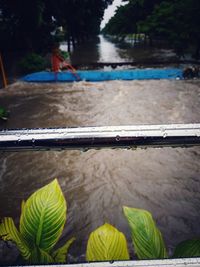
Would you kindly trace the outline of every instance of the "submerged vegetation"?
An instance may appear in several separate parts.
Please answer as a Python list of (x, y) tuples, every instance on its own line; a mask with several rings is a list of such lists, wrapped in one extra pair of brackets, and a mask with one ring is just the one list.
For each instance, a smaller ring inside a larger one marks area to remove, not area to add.
[[(5, 217), (0, 224), (0, 237), (5, 241), (11, 241), (16, 244), (25, 263), (34, 264), (57, 263), (63, 263), (67, 261), (67, 255), (70, 245), (74, 242), (75, 238), (73, 237), (66, 242), (61, 248), (54, 249), (62, 233), (66, 220), (67, 205), (61, 189), (58, 183), (57, 178), (52, 182), (38, 190), (29, 197), (27, 201), (23, 201), (19, 227), (19, 231), (16, 227), (12, 218)], [(166, 247), (161, 233), (157, 227), (152, 215), (148, 211), (124, 206), (123, 211), (130, 228), (134, 251), (138, 259), (162, 259), (168, 257)], [(105, 223), (90, 234), (87, 244), (86, 257), (87, 262), (88, 261), (130, 260), (129, 250), (128, 252), (126, 237), (113, 226), (108, 223)], [(200, 239), (185, 241), (179, 244), (175, 250), (174, 257), (185, 257), (200, 256)]]

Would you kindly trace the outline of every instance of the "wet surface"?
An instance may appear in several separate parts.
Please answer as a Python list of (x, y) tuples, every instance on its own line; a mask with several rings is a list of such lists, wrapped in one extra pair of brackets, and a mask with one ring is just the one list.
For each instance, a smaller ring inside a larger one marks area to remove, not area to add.
[[(122, 212), (123, 205), (150, 210), (163, 234), (170, 254), (176, 244), (185, 239), (200, 236), (199, 218), (200, 200), (200, 147), (191, 148), (171, 148), (139, 150), (134, 151), (121, 149), (113, 150), (109, 149), (82, 151), (0, 153), (0, 200), (1, 206), (0, 217), (11, 216), (18, 222), (20, 211), (21, 201), (28, 198), (32, 192), (56, 178), (57, 177), (68, 203), (68, 212), (67, 221), (61, 243), (72, 236), (76, 236), (77, 240), (71, 248), (72, 260), (85, 260), (79, 255), (84, 255), (86, 250), (86, 243), (90, 232), (105, 222), (111, 223), (126, 234), (129, 242), (130, 251), (132, 251), (129, 228)], [(118, 81), (94, 83), (82, 82), (74, 83), (40, 84), (16, 83), (0, 93), (0, 104), (10, 110), (10, 117), (8, 121), (1, 124), (1, 128), (67, 127), (76, 126), (125, 125), (142, 124), (193, 123), (199, 122), (199, 110), (200, 84), (199, 80), (189, 81), (175, 81), (161, 80), (159, 81)]]
[[(140, 46), (135, 46), (131, 43), (120, 42), (111, 40), (101, 35), (100, 35), (95, 39), (89, 40), (84, 44), (80, 46), (75, 47), (71, 54), (71, 63), (75, 65), (86, 65), (94, 63), (105, 63), (112, 62), (116, 63), (137, 62), (142, 62), (146, 61), (152, 64), (159, 61), (163, 62), (168, 61), (176, 61), (179, 59), (174, 52), (170, 49), (165, 48), (161, 47), (160, 48), (152, 46), (153, 47), (145, 46), (146, 45)], [(61, 49), (67, 50), (67, 46), (64, 42), (61, 46)]]
[[(57, 177), (68, 204), (67, 219), (60, 245), (74, 235), (77, 239), (70, 249), (71, 261), (84, 261), (87, 240), (90, 232), (106, 222), (112, 224), (125, 233), (127, 237), (131, 254), (133, 256), (129, 227), (122, 213), (122, 205), (146, 209), (151, 212), (164, 237), (170, 255), (178, 243), (183, 240), (200, 236), (200, 147), (187, 148), (139, 149), (135, 151), (119, 149), (90, 150), (86, 152), (78, 151), (71, 151), (55, 152), (51, 151), (39, 152), (0, 153), (0, 218), (7, 216), (13, 217), (16, 223), (19, 223), (20, 210), (22, 200), (27, 198), (36, 190)], [(10, 111), (10, 119), (6, 122), (0, 122), (0, 129), (54, 127), (121, 125), (150, 124), (187, 123), (199, 123), (200, 111), (199, 103), (200, 97), (200, 80), (149, 80), (147, 81), (116, 81), (93, 83), (86, 82), (70, 83), (39, 84), (18, 82), (0, 91), (0, 105)], [(168, 58), (174, 56), (170, 50), (158, 51), (122, 48), (101, 39), (101, 43), (89, 43), (75, 50), (72, 55), (72, 63), (97, 62), (110, 62), (134, 60), (156, 57)], [(0, 249), (0, 264), (5, 258), (5, 250)], [(109, 48), (110, 53), (106, 52), (103, 46)], [(14, 260), (13, 255), (10, 260)]]

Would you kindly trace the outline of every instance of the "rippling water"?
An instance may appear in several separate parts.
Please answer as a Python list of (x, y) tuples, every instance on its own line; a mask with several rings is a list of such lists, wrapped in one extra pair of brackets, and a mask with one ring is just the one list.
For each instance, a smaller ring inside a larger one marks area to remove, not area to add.
[[(82, 151), (1, 153), (0, 158), (0, 217), (9, 216), (13, 217), (17, 223), (19, 218), (21, 201), (28, 198), (32, 192), (51, 181), (57, 177), (68, 203), (67, 221), (61, 243), (72, 236), (76, 236), (76, 240), (71, 249), (70, 254), (73, 255), (73, 260), (83, 260), (86, 249), (86, 243), (90, 232), (105, 222), (111, 223), (126, 234), (129, 242), (129, 247), (132, 252), (129, 227), (122, 213), (122, 205), (150, 210), (163, 234), (170, 254), (176, 244), (185, 239), (200, 236), (200, 147), (187, 148), (139, 149), (135, 151), (119, 149), (115, 150), (110, 149)], [(7, 123), (1, 123), (1, 128), (61, 127), (84, 126), (183, 123), (195, 123), (199, 122), (200, 109), (199, 105), (200, 95), (200, 81), (183, 81), (154, 80), (150, 81), (116, 81), (95, 83), (83, 82), (76, 83), (32, 84), (17, 82), (0, 93), (0, 104), (10, 110), (10, 117)], [(3, 254), (0, 254), (0, 263), (3, 259)]]

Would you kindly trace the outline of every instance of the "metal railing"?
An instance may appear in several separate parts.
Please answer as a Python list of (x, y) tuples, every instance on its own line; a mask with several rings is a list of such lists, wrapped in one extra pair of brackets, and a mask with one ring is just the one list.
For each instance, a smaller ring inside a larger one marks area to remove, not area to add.
[(167, 125), (145, 125), (123, 126), (111, 126), (89, 127), (65, 128), (22, 129), (18, 130), (4, 130), (0, 131), (0, 151), (10, 151), (33, 150), (50, 150), (79, 149), (85, 150), (89, 149), (112, 148), (125, 148), (129, 149), (153, 147), (164, 147), (168, 146), (172, 147), (179, 146), (187, 147), (200, 145), (200, 124), (171, 124)]
[[(104, 262), (96, 262), (75, 264), (71, 264), (47, 265), (36, 265), (39, 267), (66, 267), (116, 267), (199, 267), (200, 265), (200, 258), (184, 258), (182, 259), (173, 259), (153, 260), (142, 260), (124, 261)], [(34, 267), (32, 266), (26, 266), (29, 267)]]

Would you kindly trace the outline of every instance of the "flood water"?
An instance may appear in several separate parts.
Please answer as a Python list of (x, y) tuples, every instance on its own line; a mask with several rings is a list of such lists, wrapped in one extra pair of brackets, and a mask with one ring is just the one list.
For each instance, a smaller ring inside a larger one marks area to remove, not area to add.
[[(131, 244), (130, 231), (122, 212), (123, 205), (145, 209), (151, 212), (164, 237), (170, 255), (174, 248), (180, 241), (200, 236), (200, 147), (190, 148), (164, 148), (160, 149), (150, 148), (145, 150), (139, 149), (135, 151), (119, 149), (90, 150), (86, 152), (78, 151), (64, 151), (60, 152), (50, 151), (40, 152), (0, 153), (0, 217), (13, 217), (17, 225), (19, 221), (21, 201), (28, 198), (35, 191), (57, 177), (68, 204), (67, 221), (60, 243), (61, 244), (74, 235), (76, 239), (70, 250), (70, 261), (85, 261), (86, 244), (90, 233), (105, 222), (112, 224), (125, 234), (129, 243), (129, 249), (133, 258), (133, 249)], [(10, 112), (10, 119), (6, 122), (1, 122), (1, 128), (24, 128), (86, 126), (151, 124), (186, 123), (198, 123), (200, 114), (200, 80), (195, 80), (151, 80), (147, 81), (114, 81), (94, 83), (84, 82), (69, 83), (39, 84), (17, 82), (6, 89), (0, 91), (0, 104), (6, 107)], [(0, 263), (4, 261), (12, 249), (0, 244)], [(16, 262), (17, 254), (13, 253), (12, 260)], [(101, 49), (97, 46), (96, 54), (100, 53)], [(103, 60), (99, 54), (98, 60)], [(115, 53), (119, 54), (116, 47)], [(108, 60), (107, 55), (104, 60)]]
[[(90, 40), (84, 44), (80, 46), (74, 48), (74, 49), (71, 53), (71, 60), (72, 64), (83, 64), (101, 62), (101, 63), (112, 62), (127, 62), (142, 61), (146, 60), (151, 61), (153, 65), (153, 61), (160, 60), (164, 61), (167, 60), (177, 60), (177, 56), (172, 50), (168, 49), (152, 47), (142, 46), (134, 46), (134, 50), (132, 45), (128, 43), (116, 42), (111, 42), (111, 40), (101, 35), (100, 34), (97, 38)], [(67, 50), (67, 46), (65, 42), (61, 45), (61, 49)]]

